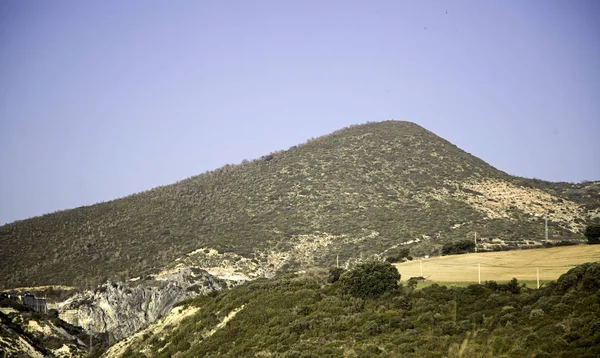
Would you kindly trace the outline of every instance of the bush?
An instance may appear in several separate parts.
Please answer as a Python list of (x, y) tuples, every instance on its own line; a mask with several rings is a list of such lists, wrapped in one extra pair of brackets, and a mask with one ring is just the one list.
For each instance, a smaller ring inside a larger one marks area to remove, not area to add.
[(442, 255), (462, 254), (464, 253), (473, 252), (475, 248), (475, 243), (470, 240), (459, 240), (461, 241), (445, 244), (442, 248)]
[(533, 309), (530, 313), (529, 318), (532, 319), (539, 319), (543, 317), (544, 317), (545, 314), (543, 310), (541, 309)]
[(512, 280), (507, 283), (500, 286), (501, 287), (505, 290), (513, 294), (519, 294), (521, 290), (521, 286), (520, 288), (517, 278), (513, 278)]
[(372, 336), (377, 335), (382, 333), (380, 326), (375, 322), (373, 321), (367, 321), (363, 326), (363, 332), (368, 336)]
[(371, 261), (359, 265), (353, 269), (343, 274), (340, 278), (341, 285), (346, 292), (356, 297), (369, 298), (380, 296), (382, 293), (393, 291), (398, 289), (398, 282), (401, 277), (396, 268), (388, 262), (375, 261)]
[(48, 312), (47, 312), (50, 317), (55, 318), (59, 318), (59, 313), (57, 309), (49, 309)]
[(600, 288), (600, 263), (596, 262), (597, 263), (587, 263), (574, 267), (560, 277), (557, 282), (557, 291), (563, 293), (570, 289), (585, 290), (585, 291), (594, 292)]
[(343, 274), (345, 270), (342, 268), (337, 267), (335, 268), (331, 268), (329, 271), (328, 282), (333, 283), (337, 282), (342, 274)]
[(556, 247), (567, 246), (574, 246), (578, 244), (577, 242), (570, 241), (564, 240), (560, 240), (562, 241), (554, 242), (546, 242), (542, 245), (546, 248)]
[(600, 244), (600, 224), (593, 224), (587, 226), (584, 232), (584, 234), (587, 239), (589, 244)]

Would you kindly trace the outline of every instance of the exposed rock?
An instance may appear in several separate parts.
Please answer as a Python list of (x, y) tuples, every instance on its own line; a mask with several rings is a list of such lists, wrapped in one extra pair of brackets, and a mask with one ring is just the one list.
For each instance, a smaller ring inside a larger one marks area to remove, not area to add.
[[(564, 229), (574, 233), (582, 232), (585, 221), (598, 216), (598, 210), (586, 210), (581, 204), (552, 195), (540, 189), (521, 186), (507, 181), (494, 179), (472, 179), (467, 181), (455, 182), (448, 180), (443, 181), (445, 186), (422, 194), (416, 195), (416, 199), (424, 205), (428, 205), (431, 200), (446, 201), (452, 199), (466, 203), (476, 210), (486, 215), (486, 219), (505, 219), (513, 221), (535, 221), (546, 216), (548, 220), (556, 223)], [(456, 229), (464, 225), (465, 223), (451, 225), (451, 229)], [(445, 187), (454, 187), (460, 189), (451, 191)]]
[[(196, 313), (199, 309), (198, 307), (188, 306), (187, 307), (179, 306), (172, 309), (170, 313), (150, 325), (144, 329), (110, 347), (103, 355), (103, 357), (121, 357), (127, 350), (137, 346), (138, 352), (149, 358), (164, 350), (171, 343), (169, 342), (156, 352), (151, 350), (151, 347), (144, 344), (145, 337), (151, 336), (163, 341), (172, 330), (172, 327), (176, 327), (183, 319)], [(243, 305), (234, 309), (217, 324), (209, 330), (203, 331), (201, 339), (205, 339), (211, 336), (219, 330), (225, 327), (229, 321), (235, 317), (240, 311), (244, 309), (245, 305)]]
[(2, 327), (2, 335), (0, 335), (0, 351), (8, 357), (20, 355), (28, 357), (36, 357), (42, 358), (44, 355), (40, 352), (36, 348), (30, 341), (19, 335), (17, 331), (11, 330), (9, 331), (6, 327)]
[[(187, 307), (180, 306), (172, 308), (171, 312), (129, 337), (120, 341), (109, 348), (103, 355), (103, 357), (121, 357), (129, 347), (140, 344), (144, 340), (144, 336), (152, 336), (161, 337), (169, 332), (168, 327), (175, 327), (185, 318), (190, 316), (197, 312), (199, 308), (195, 307)], [(151, 355), (152, 351), (146, 351), (143, 347), (139, 352), (146, 355)]]
[(207, 294), (227, 287), (227, 283), (198, 268), (185, 267), (170, 270), (155, 276), (149, 276), (145, 279), (114, 283), (110, 281), (100, 286), (95, 291), (85, 291), (74, 296), (59, 305), (59, 317), (69, 323), (80, 326), (90, 331), (100, 333), (107, 333), (111, 342), (122, 339), (145, 327), (170, 311), (175, 303), (200, 294)]
[(244, 257), (232, 252), (225, 252), (221, 253), (211, 248), (201, 248), (187, 254), (167, 266), (167, 268), (177, 269), (181, 267), (199, 267), (216, 277), (227, 281), (242, 282), (261, 277), (271, 278), (285, 265), (294, 262), (304, 268), (310, 267), (315, 264), (315, 259), (327, 253), (326, 248), (332, 244), (337, 239), (346, 241), (346, 236), (335, 236), (328, 233), (318, 233), (307, 235), (293, 235), (290, 243), (276, 250), (257, 251), (252, 258)]
[(89, 348), (81, 339), (86, 337), (82, 329), (70, 325), (53, 316), (33, 311), (18, 303), (10, 303), (18, 309), (6, 309), (12, 307), (3, 307), (0, 314), (0, 357), (42, 357), (46, 356), (61, 357), (81, 356), (85, 355)]

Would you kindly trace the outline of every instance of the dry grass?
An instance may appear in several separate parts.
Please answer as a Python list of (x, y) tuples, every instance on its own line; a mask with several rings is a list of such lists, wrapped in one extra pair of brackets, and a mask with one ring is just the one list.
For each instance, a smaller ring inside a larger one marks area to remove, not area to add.
[(578, 245), (552, 248), (479, 253), (438, 257), (395, 264), (402, 276), (402, 280), (407, 280), (411, 277), (424, 275), (429, 281), (454, 282), (478, 282), (478, 264), (481, 264), (481, 281), (491, 280), (498, 281), (508, 281), (514, 277), (520, 280), (536, 280), (536, 268), (539, 269), (540, 280), (554, 280), (574, 266), (587, 262), (593, 262), (600, 261), (600, 245)]

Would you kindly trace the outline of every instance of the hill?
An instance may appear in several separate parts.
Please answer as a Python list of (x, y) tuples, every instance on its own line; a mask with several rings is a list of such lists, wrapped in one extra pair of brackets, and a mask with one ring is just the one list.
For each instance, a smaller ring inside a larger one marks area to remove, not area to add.
[(342, 285), (344, 276), (337, 282), (329, 283), (327, 271), (315, 271), (269, 280), (257, 280), (220, 293), (216, 297), (202, 296), (188, 301), (162, 320), (107, 350), (105, 357), (188, 357), (211, 356), (236, 357), (260, 356), (303, 357), (343, 356), (348, 357), (501, 357), (597, 357), (600, 353), (600, 315), (597, 292), (600, 287), (600, 263), (588, 263), (572, 269), (557, 280), (538, 290), (525, 289), (516, 279), (506, 283), (488, 282), (463, 288), (436, 285), (416, 290), (410, 284), (368, 299), (345, 293)]
[(522, 244), (525, 240), (539, 240), (544, 236), (543, 215), (548, 213), (551, 240), (581, 240), (584, 223), (599, 219), (599, 182), (579, 184), (555, 183), (512, 177), (419, 126), (410, 122), (387, 121), (349, 127), (289, 149), (236, 165), (230, 165), (175, 183), (116, 200), (19, 221), (0, 227), (0, 288), (54, 284), (84, 287), (94, 286), (109, 279), (122, 279), (157, 272), (166, 267), (183, 263), (225, 275), (238, 274), (255, 277), (316, 265), (329, 266), (338, 260), (344, 266), (363, 258), (386, 255), (405, 244), (414, 256), (435, 253), (443, 243), (465, 237), (476, 231), (480, 237), (501, 238), (512, 245)]

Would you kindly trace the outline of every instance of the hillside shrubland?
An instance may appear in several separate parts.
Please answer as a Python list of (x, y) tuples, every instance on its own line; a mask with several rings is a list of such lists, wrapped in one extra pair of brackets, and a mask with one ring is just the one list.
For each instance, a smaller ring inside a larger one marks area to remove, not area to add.
[[(301, 274), (289, 274), (270, 280), (260, 279), (210, 297), (199, 297), (185, 302), (184, 306), (195, 307), (199, 310), (171, 330), (154, 335), (148, 335), (128, 348), (123, 356), (144, 356), (169, 357), (226, 356), (230, 357), (251, 356), (315, 357), (331, 356), (484, 357), (598, 357), (600, 353), (600, 263), (588, 263), (573, 268), (556, 280), (538, 290), (527, 289), (515, 279), (505, 283), (491, 281), (462, 288), (433, 285), (417, 290), (414, 283), (387, 289), (380, 294), (361, 297), (347, 293), (342, 279), (331, 284), (327, 270), (314, 270)], [(369, 275), (369, 271), (362, 267), (341, 275)], [(227, 318), (227, 323), (218, 325)]]
[(590, 212), (598, 205), (598, 183), (575, 184), (546, 182), (512, 177), (415, 124), (407, 122), (387, 121), (349, 127), (289, 149), (237, 165), (229, 165), (179, 182), (115, 200), (18, 221), (0, 227), (0, 288), (57, 284), (82, 287), (92, 287), (109, 279), (121, 280), (157, 272), (166, 265), (197, 249), (208, 248), (260, 262), (265, 253), (283, 256), (303, 237), (332, 237), (331, 242), (315, 251), (309, 266), (301, 262), (302, 254), (286, 256), (285, 269), (294, 270), (314, 265), (329, 266), (338, 258), (344, 267), (359, 259), (385, 254), (386, 250), (409, 242), (410, 255), (437, 254), (445, 243), (463, 239), (475, 231), (482, 237), (498, 237), (516, 242), (543, 237), (543, 213), (549, 211), (550, 238), (556, 240), (583, 241), (582, 229), (598, 212)]

